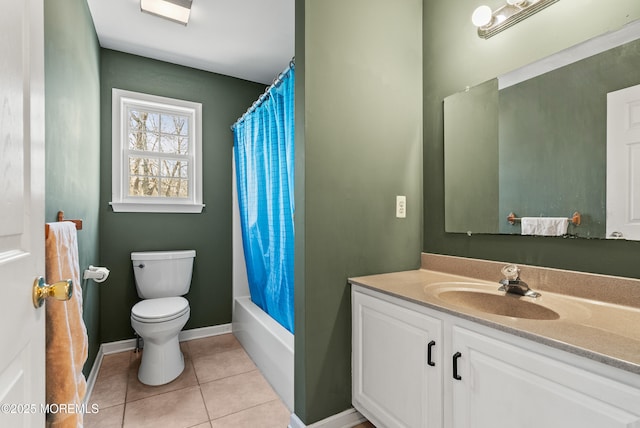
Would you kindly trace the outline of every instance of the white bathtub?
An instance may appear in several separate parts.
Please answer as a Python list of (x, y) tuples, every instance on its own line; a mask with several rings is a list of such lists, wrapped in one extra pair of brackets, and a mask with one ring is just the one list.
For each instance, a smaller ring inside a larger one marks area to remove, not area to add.
[(235, 163), (232, 158), (232, 174), (233, 240), (233, 306), (232, 331), (267, 380), (291, 412), (293, 412), (294, 400), (294, 338), (292, 334), (278, 323), (250, 300), (250, 295), (243, 251), (236, 183)]
[(232, 331), (264, 376), (281, 398), (290, 411), (293, 412), (294, 396), (294, 336), (250, 300), (250, 297), (236, 297), (234, 303)]

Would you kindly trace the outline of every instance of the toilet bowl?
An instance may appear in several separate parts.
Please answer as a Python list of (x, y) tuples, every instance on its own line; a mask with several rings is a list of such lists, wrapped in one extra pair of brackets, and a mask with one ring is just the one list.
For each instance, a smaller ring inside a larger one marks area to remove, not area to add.
[(170, 382), (179, 376), (184, 369), (184, 359), (180, 349), (178, 338), (180, 332), (190, 317), (190, 308), (187, 299), (181, 296), (187, 293), (190, 286), (193, 260), (196, 251), (139, 252), (131, 253), (138, 295), (144, 299), (134, 305), (131, 311), (131, 326), (145, 342), (137, 378), (146, 385), (161, 385)]
[(169, 297), (156, 299), (144, 300), (136, 304), (131, 310), (131, 323), (133, 328), (144, 340), (144, 350), (138, 376), (141, 382), (148, 385), (160, 385), (170, 382), (179, 376), (184, 368), (184, 360), (179, 346), (178, 335), (190, 317), (190, 309), (187, 300), (181, 297)]

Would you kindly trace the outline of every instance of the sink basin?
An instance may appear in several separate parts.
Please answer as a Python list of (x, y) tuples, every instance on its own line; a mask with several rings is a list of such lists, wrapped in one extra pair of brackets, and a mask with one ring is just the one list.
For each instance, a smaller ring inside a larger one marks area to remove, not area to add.
[(553, 310), (539, 304), (534, 303), (528, 298), (522, 298), (521, 296), (506, 294), (496, 294), (482, 291), (460, 290), (450, 290), (438, 292), (438, 297), (442, 300), (456, 306), (465, 307), (487, 313), (504, 316), (527, 319), (542, 320), (555, 320), (560, 318), (559, 314)]

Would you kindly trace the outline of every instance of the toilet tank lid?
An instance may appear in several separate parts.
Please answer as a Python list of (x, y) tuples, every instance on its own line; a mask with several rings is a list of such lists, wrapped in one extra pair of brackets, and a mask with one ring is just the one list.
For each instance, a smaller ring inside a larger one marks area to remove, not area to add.
[(172, 259), (193, 258), (197, 255), (195, 250), (178, 250), (174, 251), (159, 251), (137, 252), (131, 252), (131, 260), (161, 260)]

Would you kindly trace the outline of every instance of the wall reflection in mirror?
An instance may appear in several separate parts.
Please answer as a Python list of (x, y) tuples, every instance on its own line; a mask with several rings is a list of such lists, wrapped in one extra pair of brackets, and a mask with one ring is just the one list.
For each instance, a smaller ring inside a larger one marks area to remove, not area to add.
[[(640, 84), (640, 23), (633, 23), (616, 33), (583, 44), (510, 74), (489, 81), (444, 99), (445, 171), (445, 232), (467, 233), (521, 234), (521, 222), (510, 223), (507, 218), (511, 212), (518, 217), (571, 217), (575, 211), (581, 213), (580, 225), (568, 224), (567, 236), (589, 238), (604, 238), (606, 234), (607, 108), (607, 93)], [(523, 79), (526, 74), (539, 74), (534, 77)], [(577, 54), (584, 59), (575, 60)], [(556, 67), (559, 62), (567, 65)]]

